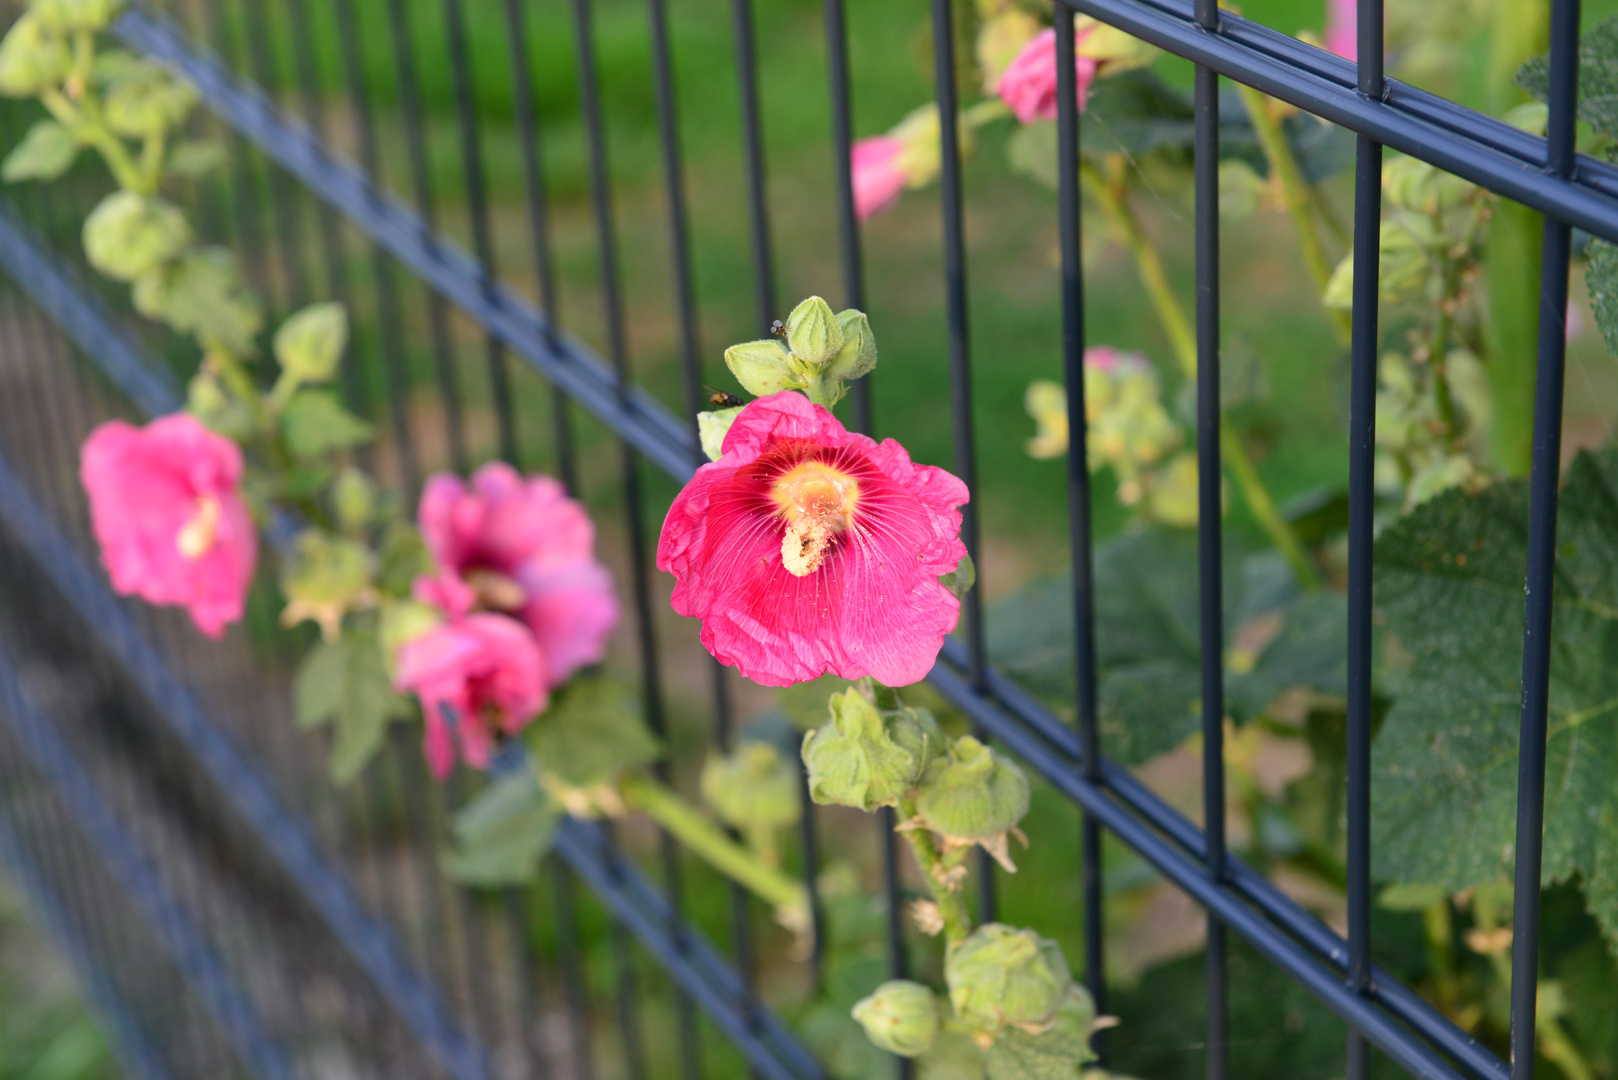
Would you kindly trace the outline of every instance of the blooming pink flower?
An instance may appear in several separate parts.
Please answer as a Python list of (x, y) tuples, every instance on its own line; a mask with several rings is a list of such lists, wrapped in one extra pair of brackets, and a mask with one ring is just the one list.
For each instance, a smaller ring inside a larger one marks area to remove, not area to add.
[[(1040, 119), (1053, 119), (1057, 114), (1056, 38), (1054, 28), (1047, 28), (1032, 38), (1006, 68), (997, 86), (997, 93), (1012, 110), (1021, 123), (1028, 124)], [(1075, 54), (1075, 64), (1078, 108), (1084, 110), (1089, 88), (1101, 67), (1099, 60)], [(1087, 22), (1075, 30), (1075, 42), (1081, 42), (1097, 25)]]
[(515, 620), (500, 614), (480, 613), (444, 622), (401, 646), (397, 654), (396, 689), (418, 695), (426, 721), (424, 748), (433, 776), (442, 780), (454, 769), (457, 735), (461, 758), (475, 768), (486, 768), (493, 753), (493, 727), (513, 736), (548, 706), (546, 660), (529, 629)]
[(594, 527), (582, 505), (567, 496), (559, 481), (543, 476), (523, 478), (509, 465), (496, 461), (476, 470), (469, 487), (453, 475), (437, 474), (429, 479), (419, 505), (418, 522), (423, 537), (440, 570), (437, 578), (417, 580), (416, 595), (458, 617), (476, 606), (511, 613), (530, 629), (545, 657), (550, 689), (561, 684), (579, 667), (603, 659), (606, 640), (617, 620), (618, 609), (609, 572), (593, 557)]
[(1357, 0), (1327, 0), (1327, 11), (1323, 39), (1324, 48), (1349, 61), (1357, 61)]
[(194, 417), (183, 413), (162, 417), (140, 429), (118, 419), (98, 426), (81, 448), (80, 478), (89, 498), (93, 529), (115, 591), (155, 604), (185, 607), (199, 630), (213, 639), (221, 637), (226, 626), (240, 619), (256, 562), (257, 538), (253, 520), (239, 492), (243, 461), (237, 444), (210, 431)]
[(889, 135), (870, 137), (856, 141), (851, 148), (851, 165), (855, 208), (858, 218), (863, 221), (891, 206), (899, 197), (907, 182), (906, 174), (899, 168), (898, 160), (904, 148), (903, 140)]
[(656, 565), (678, 578), (671, 602), (677, 613), (702, 619), (702, 642), (715, 657), (762, 685), (791, 685), (831, 672), (849, 680), (869, 675), (888, 685), (910, 684), (926, 676), (959, 614), (958, 600), (937, 578), (953, 570), (966, 552), (959, 538), (960, 506), (970, 497), (964, 483), (940, 468), (914, 465), (900, 443), (850, 433), (826, 410), (792, 391), (754, 400), (737, 416), (724, 441), (722, 458), (700, 468), (676, 499), (663, 526)]

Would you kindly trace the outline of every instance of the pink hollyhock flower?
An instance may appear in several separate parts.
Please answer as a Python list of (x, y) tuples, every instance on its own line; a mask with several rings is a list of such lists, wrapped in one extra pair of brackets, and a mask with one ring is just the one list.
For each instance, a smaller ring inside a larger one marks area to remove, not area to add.
[[(1054, 28), (1047, 28), (1032, 38), (1006, 68), (997, 86), (997, 93), (1024, 125), (1039, 119), (1054, 119), (1057, 114), (1056, 40)], [(1075, 64), (1078, 108), (1084, 110), (1089, 86), (1094, 82), (1101, 65), (1099, 60), (1075, 54)], [(1075, 29), (1075, 40), (1080, 43), (1097, 25), (1088, 22)]]
[(543, 476), (523, 478), (509, 465), (496, 461), (477, 470), (469, 486), (447, 473), (432, 476), (424, 489), (418, 512), (419, 529), (441, 572), (416, 582), (416, 595), (457, 617), (477, 607), (510, 613), (530, 629), (545, 657), (550, 689), (561, 684), (579, 667), (603, 659), (606, 640), (617, 621), (618, 609), (609, 572), (593, 557), (594, 527), (582, 505), (567, 496), (559, 481)]
[(823, 408), (790, 391), (754, 400), (737, 416), (723, 443), (721, 459), (701, 467), (675, 500), (663, 526), (656, 565), (678, 578), (671, 604), (679, 614), (702, 619), (702, 642), (716, 658), (758, 683), (782, 687), (830, 673), (852, 680), (868, 675), (890, 686), (911, 684), (925, 677), (959, 614), (958, 600), (937, 578), (953, 570), (967, 552), (959, 538), (960, 506), (970, 497), (964, 484), (943, 469), (914, 465), (902, 445), (848, 432)]
[(424, 747), (432, 774), (442, 781), (453, 769), (458, 738), (460, 757), (475, 768), (487, 767), (493, 752), (493, 729), (515, 736), (547, 707), (549, 680), (545, 658), (528, 628), (510, 617), (496, 614), (480, 613), (444, 622), (399, 647), (394, 685), (398, 690), (417, 694), (426, 720)]
[(1324, 48), (1349, 61), (1357, 61), (1357, 0), (1327, 0), (1327, 11), (1323, 39)]
[(243, 466), (241, 451), (233, 441), (212, 432), (193, 416), (182, 413), (159, 418), (141, 429), (117, 419), (96, 427), (81, 448), (80, 478), (89, 498), (93, 529), (115, 591), (155, 604), (185, 607), (199, 630), (211, 638), (221, 638), (226, 626), (240, 619), (256, 563), (257, 537), (254, 524), (239, 489)]
[(886, 135), (856, 140), (851, 149), (851, 164), (855, 209), (858, 217), (862, 222), (891, 206), (899, 197), (908, 180), (898, 163), (905, 146), (901, 139)]

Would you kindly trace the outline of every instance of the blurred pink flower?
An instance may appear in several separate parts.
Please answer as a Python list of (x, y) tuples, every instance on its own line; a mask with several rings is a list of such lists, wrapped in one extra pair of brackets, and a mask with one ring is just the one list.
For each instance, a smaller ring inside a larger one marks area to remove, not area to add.
[(567, 496), (559, 481), (545, 476), (521, 477), (512, 466), (497, 461), (477, 469), (469, 486), (447, 473), (432, 476), (424, 489), (418, 512), (419, 529), (439, 568), (439, 575), (416, 582), (417, 596), (457, 617), (477, 608), (507, 612), (528, 626), (544, 655), (550, 689), (562, 684), (578, 667), (603, 659), (607, 638), (617, 621), (618, 609), (609, 572), (593, 557), (594, 527), (582, 505)]
[(118, 419), (98, 426), (85, 441), (81, 451), (80, 480), (89, 498), (93, 529), (115, 591), (155, 604), (185, 607), (199, 630), (211, 638), (221, 638), (227, 625), (239, 621), (256, 563), (257, 539), (254, 523), (239, 490), (243, 464), (241, 452), (234, 441), (211, 432), (193, 416), (181, 413), (160, 418), (140, 429)]
[(925, 677), (960, 613), (957, 598), (937, 580), (964, 557), (958, 507), (970, 497), (964, 484), (943, 469), (914, 465), (902, 445), (847, 432), (827, 410), (790, 391), (754, 400), (737, 416), (725, 439), (721, 459), (701, 467), (675, 500), (662, 529), (657, 566), (679, 579), (671, 597), (675, 612), (702, 620), (701, 640), (715, 657), (761, 685), (783, 686), (810, 680), (828, 672), (852, 680), (868, 674), (887, 685), (907, 685)]
[(1326, 49), (1349, 61), (1357, 61), (1357, 0), (1327, 0), (1326, 20), (1323, 35), (1323, 44)]
[(851, 163), (855, 208), (858, 218), (863, 221), (891, 206), (899, 197), (907, 182), (907, 177), (899, 167), (898, 160), (904, 148), (903, 140), (885, 134), (855, 141), (851, 149)]
[(458, 742), (460, 757), (475, 768), (487, 768), (493, 752), (493, 728), (515, 736), (548, 705), (546, 660), (530, 631), (522, 624), (504, 615), (480, 613), (446, 621), (399, 647), (394, 688), (418, 695), (426, 721), (424, 748), (432, 774), (441, 781), (453, 770)]
[[(1030, 40), (1003, 73), (997, 87), (997, 93), (1012, 110), (1021, 123), (1028, 124), (1040, 119), (1054, 119), (1057, 114), (1056, 38), (1054, 29), (1048, 27)], [(1101, 63), (1097, 60), (1076, 54), (1075, 65), (1078, 107), (1081, 111), (1085, 106), (1089, 87), (1095, 79)], [(1075, 31), (1076, 43), (1094, 30), (1096, 24), (1087, 22)]]

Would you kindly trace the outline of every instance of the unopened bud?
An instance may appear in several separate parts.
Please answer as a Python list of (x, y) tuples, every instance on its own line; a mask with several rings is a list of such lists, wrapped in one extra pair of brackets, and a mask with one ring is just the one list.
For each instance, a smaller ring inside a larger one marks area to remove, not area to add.
[(339, 520), (346, 529), (361, 529), (370, 523), (376, 508), (376, 491), (374, 482), (361, 470), (353, 466), (347, 466), (337, 477), (332, 488), (332, 499)]
[(738, 829), (783, 828), (796, 824), (801, 812), (798, 778), (794, 769), (771, 744), (752, 740), (729, 755), (710, 755), (702, 769), (700, 787), (704, 801), (728, 824)]
[(49, 28), (58, 32), (93, 31), (104, 29), (125, 5), (125, 0), (31, 0), (30, 9), (32, 14)]
[(177, 208), (155, 197), (145, 197), (128, 191), (119, 191), (105, 197), (89, 215), (83, 228), (83, 241), (88, 261), (99, 271), (116, 280), (130, 281), (178, 255), (190, 242), (191, 231), (183, 213)]
[(950, 839), (975, 841), (1012, 830), (1029, 810), (1030, 785), (1022, 770), (970, 735), (956, 739), (947, 753), (934, 759), (923, 779), (917, 802), (917, 814), (928, 829)]
[(341, 303), (327, 302), (308, 306), (288, 317), (276, 332), (273, 345), (275, 356), (283, 369), (302, 383), (319, 383), (329, 381), (335, 374), (349, 335), (349, 324), (346, 309)]
[(298, 535), (295, 555), (282, 574), (282, 590), (288, 601), (282, 613), (282, 625), (292, 626), (306, 620), (316, 621), (327, 641), (339, 638), (342, 617), (346, 612), (370, 606), (377, 600), (372, 581), (374, 559), (367, 547), (350, 540), (334, 537), (315, 528)]
[(837, 317), (825, 300), (818, 296), (812, 296), (797, 305), (788, 317), (786, 325), (788, 345), (795, 360), (794, 368), (804, 375), (820, 374), (842, 349), (844, 336)]
[(989, 1031), (1011, 1024), (1035, 1034), (1052, 1026), (1073, 982), (1070, 970), (1058, 944), (1029, 930), (989, 922), (946, 951), (945, 972), (951, 1003), (960, 1019)]
[(197, 103), (197, 92), (190, 82), (175, 77), (157, 65), (138, 60), (115, 79), (105, 92), (104, 109), (107, 123), (116, 133), (132, 138), (143, 138), (161, 135), (180, 126)]
[(852, 1011), (853, 1018), (861, 1024), (870, 1040), (880, 1048), (905, 1057), (915, 1057), (930, 1049), (936, 1038), (940, 1022), (938, 1006), (933, 991), (924, 985), (906, 980), (892, 980), (877, 987), (873, 993), (857, 1002)]
[(842, 333), (842, 345), (839, 352), (826, 369), (825, 374), (829, 377), (845, 381), (850, 381), (864, 376), (875, 368), (877, 361), (877, 348), (868, 318), (864, 313), (854, 309), (848, 309), (836, 314), (837, 323)]
[(806, 735), (801, 754), (808, 770), (810, 795), (815, 803), (852, 806), (869, 812), (880, 806), (893, 806), (913, 789), (934, 754), (942, 748), (944, 738), (928, 712), (911, 708), (885, 714), (854, 689), (830, 696), (831, 721)]
[(701, 449), (710, 461), (717, 461), (722, 455), (723, 442), (735, 419), (745, 406), (738, 406), (728, 409), (698, 412), (697, 419)]
[(25, 13), (18, 18), (0, 43), (0, 94), (10, 97), (32, 97), (47, 89), (57, 87), (67, 78), (71, 65), (71, 57), (66, 43), (52, 32), (33, 13)]
[(724, 355), (725, 362), (738, 381), (749, 393), (762, 397), (790, 389), (802, 389), (807, 383), (791, 366), (791, 356), (784, 345), (772, 339), (737, 344), (727, 348)]

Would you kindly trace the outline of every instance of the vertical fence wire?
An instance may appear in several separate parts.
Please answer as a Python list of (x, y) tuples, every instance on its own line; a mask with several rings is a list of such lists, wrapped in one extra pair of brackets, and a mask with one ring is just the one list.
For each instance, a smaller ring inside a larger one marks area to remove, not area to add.
[[(1534, 1072), (1540, 900), (1546, 771), (1549, 680), (1566, 332), (1566, 313), (1571, 254), (1571, 226), (1549, 215), (1544, 223), (1530, 495), (1515, 855), (1510, 1038), (1512, 1080), (1532, 1080)], [(1576, 0), (1553, 0), (1551, 9), (1547, 144), (1547, 168), (1557, 176), (1571, 176), (1575, 158), (1578, 46), (1580, 3)]]
[[(966, 276), (959, 96), (956, 77), (953, 7), (949, 0), (932, 0), (931, 9), (935, 94), (940, 117), (941, 154), (940, 199), (942, 218), (944, 279), (952, 403), (955, 470), (974, 500), (962, 506), (961, 538), (981, 574), (981, 554), (978, 531), (975, 435), (974, 430)], [(980, 580), (962, 599), (967, 629), (971, 679), (975, 688), (985, 689), (988, 675)], [(977, 854), (980, 921), (993, 921), (995, 914), (995, 864), (991, 856), (981, 848)]]
[[(1221, 431), (1218, 162), (1219, 146), (1218, 74), (1211, 68), (1198, 64), (1194, 74), (1194, 117), (1196, 386), (1201, 713), (1203, 802), (1207, 873), (1218, 882), (1227, 878), (1224, 758), (1224, 655), (1222, 566), (1223, 479), (1220, 446)], [(1226, 926), (1210, 912), (1207, 916), (1206, 971), (1206, 1076), (1211, 1080), (1224, 1080), (1227, 1074), (1229, 1029)], [(1198, 25), (1212, 34), (1218, 31), (1218, 0), (1196, 0), (1195, 15)]]
[[(1375, 436), (1375, 411), (1379, 349), (1379, 271), (1355, 275), (1352, 301), (1349, 446), (1347, 744), (1346, 748), (1347, 900), (1348, 984), (1353, 991), (1367, 992), (1371, 979), (1370, 787), (1373, 671), (1372, 632)], [(1379, 268), (1380, 244), (1382, 145), (1364, 136), (1357, 137), (1353, 251), (1354, 266)], [(1359, 92), (1376, 101), (1383, 92), (1383, 1), (1360, 2), (1357, 13), (1357, 75)], [(1369, 1066), (1369, 1046), (1363, 1035), (1351, 1026), (1347, 1037), (1346, 1080), (1365, 1080)]]
[[(1098, 726), (1090, 472), (1088, 462), (1084, 356), (1086, 344), (1079, 165), (1081, 153), (1076, 62), (1074, 11), (1060, 2), (1054, 6), (1057, 81), (1058, 187), (1063, 364), (1068, 416), (1067, 488), (1074, 630), (1077, 722), (1081, 748), (1081, 769), (1092, 782), (1100, 779), (1100, 747)], [(1104, 929), (1104, 885), (1101, 861), (1101, 828), (1094, 816), (1081, 810), (1081, 878), (1085, 983), (1101, 1016), (1106, 1012)], [(1097, 1039), (1097, 1053), (1105, 1049)]]
[[(414, 49), (408, 10), (403, 0), (388, 0), (388, 20), (394, 55), (395, 74), (413, 194), (422, 224), (422, 241), (436, 252), (437, 211), (431, 179)], [(444, 408), (444, 421), (451, 465), (457, 473), (466, 473), (468, 463), (460, 392), (445, 300), (436, 290), (427, 285), (427, 310), (433, 347), (433, 357)]]
[(552, 854), (546, 859), (551, 869), (556, 925), (558, 963), (572, 1052), (573, 1073), (577, 1080), (594, 1080), (596, 1074), (589, 1021), (589, 997), (579, 950), (580, 935), (572, 874), (559, 855)]

